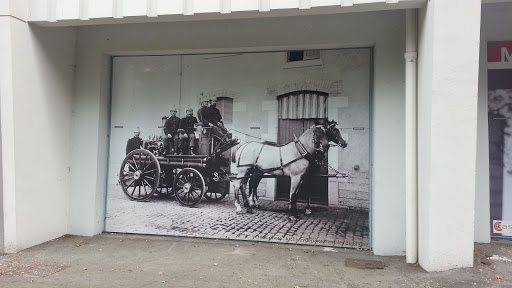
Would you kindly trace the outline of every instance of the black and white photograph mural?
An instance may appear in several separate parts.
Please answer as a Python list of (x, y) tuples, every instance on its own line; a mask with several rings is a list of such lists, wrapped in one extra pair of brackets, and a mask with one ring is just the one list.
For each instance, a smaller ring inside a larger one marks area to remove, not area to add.
[(111, 127), (107, 207), (105, 230), (111, 232), (216, 238), (370, 249), (369, 238), (370, 105), (371, 48), (351, 49), (223, 54), (113, 57)]

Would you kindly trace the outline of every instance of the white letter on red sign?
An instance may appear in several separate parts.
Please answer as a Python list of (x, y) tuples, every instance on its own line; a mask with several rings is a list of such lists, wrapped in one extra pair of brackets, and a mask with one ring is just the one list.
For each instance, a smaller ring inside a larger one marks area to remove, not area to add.
[(512, 62), (512, 54), (509, 54), (507, 49), (506, 47), (502, 47), (501, 50), (501, 61), (504, 62)]

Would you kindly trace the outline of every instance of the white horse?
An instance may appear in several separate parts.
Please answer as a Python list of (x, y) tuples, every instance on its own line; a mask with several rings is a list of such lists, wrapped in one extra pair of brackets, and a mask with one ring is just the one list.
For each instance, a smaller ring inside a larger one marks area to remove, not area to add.
[[(273, 145), (266, 143), (251, 142), (243, 144), (236, 149), (233, 154), (232, 160), (237, 166), (237, 177), (233, 181), (235, 196), (235, 205), (237, 214), (242, 212), (239, 197), (241, 193), (244, 202), (244, 206), (251, 212), (251, 208), (257, 204), (256, 188), (263, 175), (288, 176), (291, 178), (290, 194), (290, 202), (289, 206), (291, 214), (290, 219), (293, 220), (297, 219), (297, 194), (303, 182), (304, 177), (313, 161), (319, 160), (329, 148), (329, 142), (333, 142), (344, 149), (347, 145), (346, 141), (341, 137), (340, 129), (336, 127), (337, 123), (325, 120), (322, 124), (312, 126), (299, 137), (285, 145), (281, 146)], [(307, 215), (311, 214), (309, 194), (308, 192), (306, 212)], [(246, 185), (250, 178), (250, 190), (249, 200), (245, 192)]]

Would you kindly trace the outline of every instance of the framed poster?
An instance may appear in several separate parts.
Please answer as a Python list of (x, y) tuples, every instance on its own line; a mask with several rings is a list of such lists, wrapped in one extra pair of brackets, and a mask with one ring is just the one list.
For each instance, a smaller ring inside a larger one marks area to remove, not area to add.
[(250, 53), (117, 57), (113, 58), (111, 129), (107, 206), (105, 231), (131, 233), (233, 239), (346, 247), (369, 248), (369, 164), (371, 48), (351, 49)]

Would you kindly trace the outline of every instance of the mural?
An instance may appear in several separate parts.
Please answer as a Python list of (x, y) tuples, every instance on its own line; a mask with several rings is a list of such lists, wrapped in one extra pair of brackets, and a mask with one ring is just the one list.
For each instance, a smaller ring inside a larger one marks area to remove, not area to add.
[(114, 58), (112, 90), (111, 132), (106, 231), (115, 232), (234, 239), (361, 248), (369, 248), (368, 206), (369, 200), (369, 106), (371, 59), (371, 49), (333, 50), (235, 54), (123, 57)]
[(511, 227), (512, 215), (512, 139), (511, 135), (512, 131), (512, 82), (511, 84), (512, 74), (512, 42), (489, 42), (487, 46), (488, 59), (488, 119), (489, 153), (490, 197), (490, 217), (491, 215), (490, 229), (493, 236), (512, 236), (512, 230), (505, 227)]
[(500, 115), (500, 117), (493, 117), (494, 120), (502, 120), (505, 124), (504, 135), (506, 135), (504, 143), (503, 152), (503, 157), (504, 167), (507, 173), (508, 174), (512, 175), (512, 139), (510, 139), (510, 135), (512, 135), (512, 89), (498, 89), (489, 91), (489, 98), (488, 102), (489, 110), (492, 114), (496, 115)]

